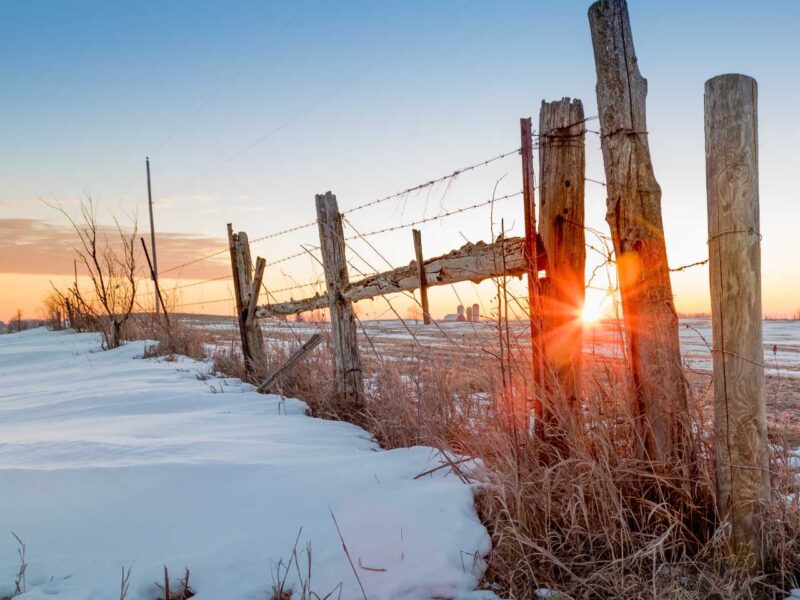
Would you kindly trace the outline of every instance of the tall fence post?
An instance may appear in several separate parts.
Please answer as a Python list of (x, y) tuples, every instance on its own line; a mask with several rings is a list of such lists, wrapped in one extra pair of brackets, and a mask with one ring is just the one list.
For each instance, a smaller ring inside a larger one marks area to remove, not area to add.
[(362, 368), (359, 354), (355, 316), (351, 302), (344, 297), (343, 292), (349, 284), (346, 256), (346, 248), (341, 217), (336, 198), (331, 192), (315, 196), (323, 267), (325, 275), (329, 306), (333, 342), (336, 392), (341, 399), (349, 404), (359, 405), (363, 402), (363, 389)]
[(573, 409), (580, 395), (582, 352), (582, 322), (580, 317), (584, 302), (585, 268), (584, 196), (585, 174), (585, 127), (582, 101), (564, 98), (558, 101), (542, 102), (539, 123), (539, 171), (540, 185), (539, 208), (539, 231), (547, 258), (547, 277), (542, 280), (542, 331), (546, 364), (545, 381), (549, 396), (564, 397)]
[(663, 463), (676, 462), (685, 468), (685, 457), (692, 451), (688, 415), (688, 394), (681, 365), (677, 314), (674, 307), (661, 214), (661, 191), (654, 174), (649, 148), (645, 112), (647, 84), (638, 69), (626, 1), (622, 0), (601, 0), (590, 5), (589, 17), (597, 74), (597, 98), (607, 190), (607, 220), (610, 226), (616, 258), (626, 337), (635, 389), (634, 410), (639, 416), (640, 436), (644, 442), (644, 451), (647, 458)]
[(426, 276), (422, 248), (421, 231), (416, 229), (412, 229), (416, 260), (419, 273), (419, 286), (421, 302), (423, 314), (423, 322), (426, 326), (431, 323), (431, 317), (429, 311), (429, 307)]
[(535, 422), (540, 425), (543, 414), (544, 392), (543, 382), (544, 372), (543, 341), (541, 333), (541, 308), (538, 272), (540, 268), (538, 261), (539, 246), (537, 236), (533, 162), (533, 138), (531, 117), (520, 119), (522, 173), (525, 244), (525, 255), (527, 267), (527, 274), (529, 313), (529, 321), (531, 337), (533, 380), (534, 389), (532, 396), (533, 411)]
[(770, 497), (769, 454), (767, 435), (763, 361), (757, 131), (757, 82), (748, 76), (729, 74), (712, 78), (705, 83), (705, 131), (710, 280), (712, 310), (717, 502), (720, 515), (731, 527), (731, 552), (734, 565), (748, 569), (762, 565), (764, 509)]

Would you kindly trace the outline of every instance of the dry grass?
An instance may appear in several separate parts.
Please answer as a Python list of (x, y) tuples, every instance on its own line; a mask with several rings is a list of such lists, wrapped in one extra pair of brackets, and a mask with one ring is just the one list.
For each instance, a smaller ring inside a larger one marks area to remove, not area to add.
[(159, 356), (168, 358), (180, 355), (188, 356), (197, 360), (202, 360), (206, 359), (205, 342), (205, 334), (201, 331), (173, 318), (168, 325), (165, 320), (150, 313), (137, 313), (131, 317), (126, 325), (123, 333), (126, 340), (149, 340), (155, 342), (147, 347), (144, 354), (145, 358), (155, 357)]
[[(314, 416), (353, 422), (372, 432), (383, 447), (392, 448), (424, 444), (439, 448), (446, 457), (465, 455), (481, 458), (481, 466), (463, 472), (455, 458), (446, 466), (463, 479), (479, 483), (476, 507), (494, 542), (483, 584), (506, 598), (533, 598), (540, 587), (556, 590), (565, 598), (685, 598), (689, 599), (782, 598), (800, 581), (800, 507), (793, 488), (786, 447), (776, 440), (772, 460), (773, 496), (766, 525), (767, 561), (758, 576), (724, 569), (726, 531), (718, 526), (714, 497), (713, 439), (697, 433), (694, 459), (688, 471), (673, 464), (658, 464), (640, 459), (633, 418), (626, 410), (632, 403), (623, 365), (607, 361), (588, 365), (580, 427), (573, 416), (563, 415), (542, 435), (528, 433), (527, 421), (528, 373), (518, 365), (530, 362), (521, 354), (500, 368), (496, 357), (470, 361), (468, 367), (424, 353), (399, 361), (366, 357), (367, 381), (364, 407), (340, 406), (332, 392), (330, 347), (324, 343), (281, 381), (280, 393), (307, 401)], [(267, 345), (267, 359), (249, 380), (256, 383), (287, 358), (296, 345), (283, 343)], [(247, 379), (238, 350), (233, 345), (213, 356), (216, 371)], [(691, 418), (695, 432), (711, 431), (699, 403)]]

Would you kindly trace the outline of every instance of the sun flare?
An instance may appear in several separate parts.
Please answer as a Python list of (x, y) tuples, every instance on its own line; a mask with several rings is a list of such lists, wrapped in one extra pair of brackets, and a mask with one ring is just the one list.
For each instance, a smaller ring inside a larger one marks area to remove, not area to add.
[(586, 324), (590, 324), (595, 323), (601, 318), (602, 314), (601, 307), (597, 306), (585, 305), (581, 313), (581, 320)]

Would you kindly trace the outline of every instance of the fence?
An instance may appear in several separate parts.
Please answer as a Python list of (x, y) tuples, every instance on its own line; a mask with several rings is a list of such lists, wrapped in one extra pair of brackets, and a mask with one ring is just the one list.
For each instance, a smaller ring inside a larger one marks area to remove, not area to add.
[[(558, 386), (576, 403), (580, 397), (581, 363), (580, 328), (575, 325), (585, 294), (584, 276), (587, 252), (599, 253), (603, 262), (589, 275), (589, 289), (604, 266), (614, 264), (619, 285), (609, 277), (608, 292), (622, 305), (626, 356), (634, 386), (644, 459), (689, 466), (692, 452), (687, 391), (681, 367), (677, 315), (673, 303), (670, 273), (703, 264), (705, 260), (669, 269), (661, 217), (661, 191), (654, 174), (645, 119), (646, 82), (639, 72), (626, 5), (619, 0), (595, 2), (588, 13), (595, 55), (600, 132), (587, 130), (581, 102), (566, 99), (541, 105), (539, 133), (533, 133), (531, 119), (521, 119), (521, 146), (436, 178), (341, 211), (331, 191), (316, 197), (316, 219), (252, 238), (228, 225), (228, 247), (168, 268), (159, 274), (180, 274), (186, 267), (230, 254), (231, 273), (181, 285), (178, 289), (230, 281), (229, 296), (201, 303), (233, 302), (246, 366), (258, 360), (263, 345), (258, 320), (326, 309), (330, 314), (336, 390), (344, 402), (362, 402), (363, 376), (353, 302), (401, 292), (419, 304), (423, 319), (438, 327), (430, 315), (426, 292), (432, 287), (526, 275), (525, 299), (499, 286), (498, 299), (506, 311), (516, 304), (530, 323), (534, 381), (533, 397), (546, 407), (540, 417), (546, 418), (550, 391)], [(731, 75), (709, 80), (706, 90), (706, 144), (714, 343), (715, 399), (720, 508), (733, 527), (733, 554), (752, 566), (760, 552), (760, 511), (769, 492), (760, 326), (760, 269), (756, 146), (755, 81)], [(424, 258), (421, 233), (413, 233), (409, 265), (379, 270), (354, 245), (363, 244), (383, 262), (390, 263), (370, 239), (381, 234), (408, 229), (488, 207), (491, 227), (496, 203), (522, 200), (524, 236), (510, 237), (502, 220), (500, 232), (487, 243), (468, 243), (439, 256)], [(515, 155), (521, 155), (522, 189), (416, 219), (363, 232), (352, 224), (351, 215), (442, 185)], [(264, 270), (288, 263), (307, 256), (321, 268), (322, 278), (271, 290), (264, 283)], [(610, 236), (585, 226), (583, 208), (586, 182), (606, 188)], [(317, 228), (318, 244), (304, 243), (285, 256), (251, 259), (250, 245)], [(606, 182), (585, 178), (585, 135), (600, 135)], [(324, 291), (279, 301), (274, 294), (317, 288), (324, 281)], [(538, 146), (540, 185), (534, 183), (533, 149)], [(731, 435), (753, 441), (746, 447), (731, 445)], [(411, 294), (419, 288), (421, 301)], [(540, 199), (537, 222), (536, 192)]]

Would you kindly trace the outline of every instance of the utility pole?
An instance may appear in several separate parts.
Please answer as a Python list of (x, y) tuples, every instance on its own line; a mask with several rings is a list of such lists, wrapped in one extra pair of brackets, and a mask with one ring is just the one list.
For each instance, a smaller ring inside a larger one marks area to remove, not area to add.
[[(155, 289), (158, 290), (158, 276), (156, 252), (155, 236), (152, 198), (150, 168), (149, 157), (146, 157), (147, 186), (150, 226), (152, 261), (152, 278), (154, 282)], [(156, 313), (158, 314), (161, 301), (160, 294), (157, 293), (155, 300)]]

